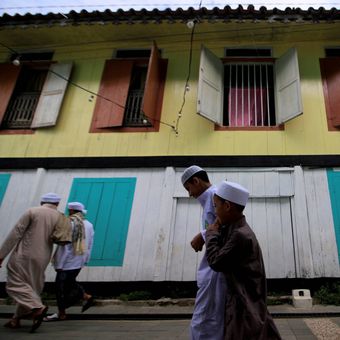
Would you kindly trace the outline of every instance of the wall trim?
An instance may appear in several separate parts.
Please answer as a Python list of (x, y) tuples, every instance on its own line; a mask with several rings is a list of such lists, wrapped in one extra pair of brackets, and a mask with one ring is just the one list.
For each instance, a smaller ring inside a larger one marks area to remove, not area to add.
[(59, 157), (37, 158), (0, 158), (0, 169), (34, 169), (38, 168), (51, 169), (62, 169), (69, 168), (73, 169), (82, 168), (139, 168), (162, 167), (172, 166), (175, 167), (186, 167), (195, 164), (205, 167), (285, 167), (300, 166), (321, 168), (332, 167), (340, 167), (340, 155), (302, 155), (300, 156), (294, 155), (292, 156), (180, 156), (118, 157)]

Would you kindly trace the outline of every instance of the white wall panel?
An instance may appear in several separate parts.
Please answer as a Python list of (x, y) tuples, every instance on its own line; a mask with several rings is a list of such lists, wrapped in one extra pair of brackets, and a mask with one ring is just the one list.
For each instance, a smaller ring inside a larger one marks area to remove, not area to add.
[(336, 238), (332, 215), (331, 205), (326, 172), (320, 169), (314, 170), (305, 170), (304, 175), (309, 226), (310, 237), (311, 243), (310, 242), (313, 263), (314, 275), (318, 277), (340, 276), (339, 262), (338, 262)]
[(171, 246), (169, 250), (169, 263), (167, 273), (167, 280), (174, 281), (192, 281), (196, 280), (196, 274), (198, 265), (203, 254), (202, 252), (195, 252), (191, 247), (190, 243), (194, 236), (200, 232), (202, 210), (199, 204), (194, 199), (188, 198), (177, 198), (176, 203), (175, 216), (171, 242)]
[[(2, 241), (23, 211), (32, 205), (39, 204), (40, 195), (53, 190), (63, 196), (59, 208), (64, 211), (74, 178), (123, 177), (136, 177), (137, 181), (126, 245), (123, 267), (85, 267), (78, 278), (83, 281), (192, 281), (196, 279), (197, 267), (204, 252), (196, 253), (190, 246), (191, 239), (199, 232), (200, 224), (201, 208), (196, 200), (189, 198), (181, 183), (180, 179), (183, 169), (175, 169), (170, 167), (147, 169), (113, 169), (45, 170), (9, 171), (12, 175), (0, 211), (0, 241)], [(211, 168), (207, 169), (212, 183), (218, 183), (225, 179), (239, 182), (250, 190), (251, 195), (245, 213), (249, 224), (253, 229), (261, 245), (268, 278), (299, 277), (340, 277), (339, 268), (327, 179), (325, 170), (309, 170), (297, 168), (258, 169), (250, 169)], [(53, 268), (49, 267), (46, 272), (46, 281), (54, 281), (55, 275)], [(6, 270), (1, 270), (0, 281), (6, 281)]]

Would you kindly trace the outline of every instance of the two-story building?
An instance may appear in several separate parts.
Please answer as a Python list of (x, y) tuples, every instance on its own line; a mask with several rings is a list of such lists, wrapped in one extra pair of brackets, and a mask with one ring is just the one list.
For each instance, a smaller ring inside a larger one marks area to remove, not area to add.
[[(63, 197), (60, 207), (63, 211), (68, 201), (79, 200), (86, 205), (89, 220), (95, 225), (95, 240), (90, 265), (81, 272), (80, 280), (92, 282), (193, 282), (201, 255), (191, 250), (190, 241), (200, 228), (200, 206), (188, 197), (179, 180), (184, 167), (196, 164), (206, 168), (213, 184), (226, 179), (239, 182), (252, 193), (245, 214), (261, 243), (268, 279), (321, 278), (339, 278), (340, 230), (340, 8), (299, 6), (293, 7), (257, 6), (183, 7), (179, 6), (152, 8), (145, 6), (138, 8), (99, 8), (88, 6), (61, 7), (49, 0), (49, 6), (30, 7), (26, 5), (0, 8), (0, 239), (1, 243), (24, 209), (37, 204), (42, 193), (54, 191)], [(49, 267), (46, 281), (54, 281), (54, 270)], [(0, 281), (6, 281), (6, 272), (1, 271)]]

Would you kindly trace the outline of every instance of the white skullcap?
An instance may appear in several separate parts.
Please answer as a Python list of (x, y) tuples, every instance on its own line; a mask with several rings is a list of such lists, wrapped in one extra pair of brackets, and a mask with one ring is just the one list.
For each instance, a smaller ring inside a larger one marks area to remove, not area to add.
[(181, 180), (183, 185), (195, 174), (201, 171), (205, 171), (200, 167), (196, 165), (192, 165), (186, 169), (185, 170), (182, 175)]
[(46, 203), (59, 203), (61, 199), (62, 198), (58, 195), (54, 193), (47, 193), (43, 195), (42, 196), (40, 201)]
[(238, 204), (245, 207), (249, 196), (249, 191), (237, 183), (227, 181), (223, 181), (217, 188), (216, 195), (228, 201)]
[(83, 204), (79, 202), (69, 202), (68, 205), (68, 209), (79, 211), (81, 211), (82, 212), (85, 208)]

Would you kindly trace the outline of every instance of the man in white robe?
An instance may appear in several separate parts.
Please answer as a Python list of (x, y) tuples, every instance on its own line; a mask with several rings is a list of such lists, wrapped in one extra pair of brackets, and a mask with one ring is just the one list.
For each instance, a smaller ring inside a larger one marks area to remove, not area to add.
[(53, 247), (52, 235), (59, 221), (61, 213), (57, 211), (57, 207), (61, 198), (56, 193), (49, 193), (41, 196), (41, 206), (28, 209), (21, 217), (7, 237), (0, 248), (0, 266), (7, 255), (12, 251), (11, 255), (7, 264), (7, 268), (8, 274), (6, 288), (8, 294), (16, 303), (16, 310), (12, 319), (3, 326), (10, 328), (20, 328), (20, 319), (28, 317), (32, 318), (33, 322), (31, 332), (33, 332), (40, 326), (41, 322), (47, 311), (47, 307), (43, 305), (40, 295), (43, 289), (45, 278), (45, 270), (51, 258)]
[[(220, 340), (224, 339), (224, 324), (226, 288), (226, 281), (224, 276), (212, 270), (207, 261), (205, 253), (198, 268), (197, 277), (197, 283), (198, 289), (192, 318), (190, 328), (191, 340)], [(198, 166), (194, 165), (185, 170), (181, 179), (183, 185), (188, 192), (190, 196), (196, 198), (203, 208), (201, 232), (192, 239), (191, 246), (196, 252), (202, 250), (205, 243), (205, 238), (206, 228), (215, 221), (216, 217), (213, 202), (213, 197), (217, 187), (211, 185), (206, 171)]]

